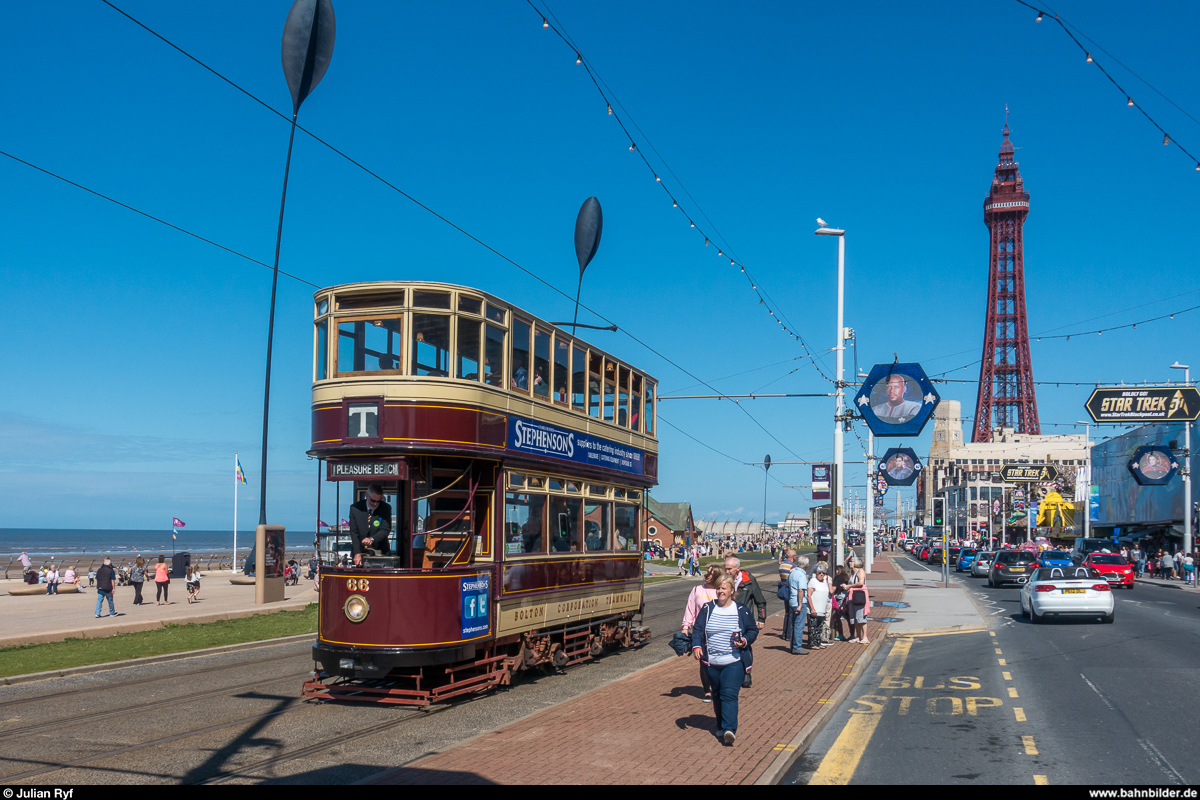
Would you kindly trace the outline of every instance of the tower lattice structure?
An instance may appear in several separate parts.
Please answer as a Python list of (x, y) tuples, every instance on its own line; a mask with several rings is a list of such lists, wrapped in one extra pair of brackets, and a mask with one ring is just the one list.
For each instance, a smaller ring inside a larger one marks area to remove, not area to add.
[(984, 202), (984, 220), (990, 232), (990, 256), (986, 326), (972, 441), (977, 442), (992, 441), (993, 427), (1010, 427), (1021, 433), (1039, 434), (1040, 430), (1032, 372), (1026, 311), (1023, 251), (1023, 224), (1029, 210), (1029, 194), (1025, 192), (1007, 123), (990, 191)]

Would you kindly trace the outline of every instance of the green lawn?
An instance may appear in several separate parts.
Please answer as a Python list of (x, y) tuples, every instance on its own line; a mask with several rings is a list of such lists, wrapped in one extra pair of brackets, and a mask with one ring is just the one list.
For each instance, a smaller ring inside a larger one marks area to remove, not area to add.
[(111, 637), (95, 639), (72, 638), (64, 641), (21, 646), (0, 649), (0, 677), (32, 673), (153, 656), (270, 639), (315, 632), (317, 624), (317, 606), (314, 602), (301, 611), (284, 611), (204, 624), (169, 624), (157, 630), (120, 634)]
[(675, 575), (669, 575), (665, 576), (661, 576), (649, 577), (644, 579), (644, 584), (651, 584), (673, 580), (677, 580), (679, 576)]

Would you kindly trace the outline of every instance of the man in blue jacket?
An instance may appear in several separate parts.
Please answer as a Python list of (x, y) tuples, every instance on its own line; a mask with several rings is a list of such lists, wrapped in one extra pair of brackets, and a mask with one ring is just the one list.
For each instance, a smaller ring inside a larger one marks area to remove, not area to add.
[(808, 654), (807, 650), (803, 649), (803, 639), (807, 624), (808, 607), (807, 598), (808, 575), (809, 559), (805, 556), (800, 556), (788, 577), (788, 602), (793, 614), (791, 645), (791, 653), (796, 654)]

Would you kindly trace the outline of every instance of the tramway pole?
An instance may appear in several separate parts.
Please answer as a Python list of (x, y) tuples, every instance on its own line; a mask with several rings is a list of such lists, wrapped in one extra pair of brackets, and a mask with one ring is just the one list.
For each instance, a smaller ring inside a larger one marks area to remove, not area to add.
[(845, 409), (844, 354), (844, 238), (845, 230), (828, 227), (824, 222), (818, 219), (820, 226), (814, 233), (819, 236), (836, 236), (838, 240), (838, 275), (837, 308), (835, 406), (834, 451), (834, 473), (837, 477), (833, 500), (834, 551), (836, 555), (830, 567), (834, 568), (841, 563), (843, 557), (844, 540), (842, 515), (843, 483), (842, 475), (844, 462), (843, 445), (843, 429)]
[(298, 111), (304, 100), (318, 84), (326, 72), (333, 52), (335, 33), (335, 21), (331, 0), (295, 0), (286, 18), (281, 47), (282, 66), (293, 100), (293, 114), (283, 181), (274, 260), (268, 327), (268, 338), (266, 359), (260, 485), (260, 504), (259, 525), (266, 525), (267, 454), (269, 423), (269, 401), (273, 344), (273, 328), (277, 288), (278, 270), (286, 196)]

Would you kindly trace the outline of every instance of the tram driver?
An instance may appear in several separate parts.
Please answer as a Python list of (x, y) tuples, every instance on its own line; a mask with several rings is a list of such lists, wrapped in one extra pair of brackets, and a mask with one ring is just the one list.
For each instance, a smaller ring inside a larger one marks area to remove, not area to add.
[(349, 519), (351, 552), (355, 566), (362, 566), (362, 554), (375, 555), (388, 555), (390, 551), (389, 539), (391, 532), (392, 508), (384, 499), (382, 487), (378, 484), (369, 484), (364, 498), (350, 506)]

